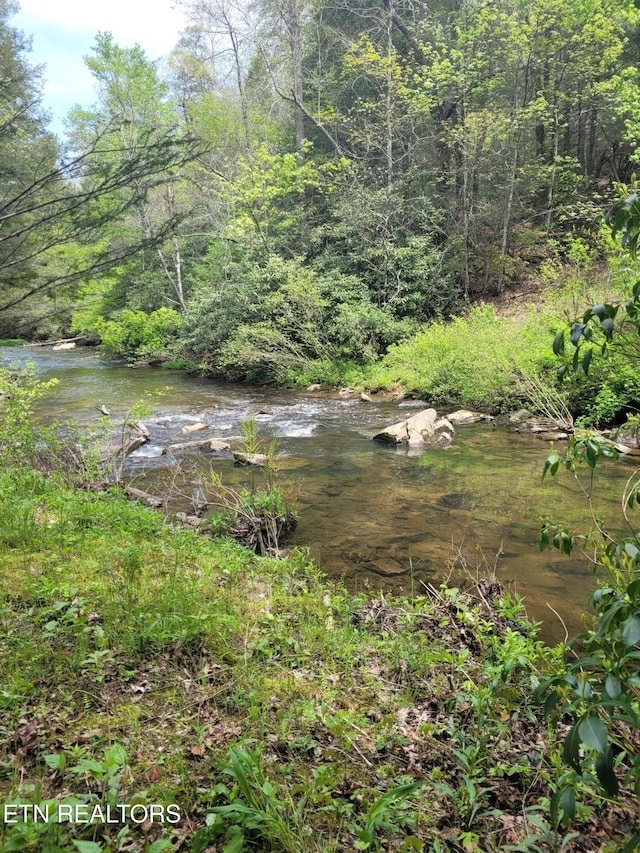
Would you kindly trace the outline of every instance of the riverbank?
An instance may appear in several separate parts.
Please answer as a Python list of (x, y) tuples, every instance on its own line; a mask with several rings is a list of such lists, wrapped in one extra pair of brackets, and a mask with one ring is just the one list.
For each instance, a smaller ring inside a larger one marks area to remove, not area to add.
[[(489, 578), (467, 592), (419, 587), (412, 596), (350, 595), (338, 584), (328, 582), (300, 552), (282, 561), (258, 557), (228, 540), (211, 540), (173, 526), (169, 520), (125, 499), (119, 491), (78, 491), (29, 470), (11, 470), (1, 475), (0, 533), (3, 643), (0, 723), (7, 748), (0, 760), (2, 800), (53, 815), (58, 803), (97, 811), (95, 824), (60, 822), (6, 822), (0, 830), (0, 849), (83, 851), (240, 850), (316, 851), (403, 850), (619, 850), (633, 830), (633, 795), (624, 791), (617, 806), (597, 801), (586, 787), (575, 825), (554, 832), (548, 811), (563, 730), (550, 731), (531, 695), (540, 677), (560, 664), (561, 650), (539, 644), (518, 603)], [(140, 805), (124, 821), (117, 804)], [(100, 823), (111, 805), (114, 823)]]

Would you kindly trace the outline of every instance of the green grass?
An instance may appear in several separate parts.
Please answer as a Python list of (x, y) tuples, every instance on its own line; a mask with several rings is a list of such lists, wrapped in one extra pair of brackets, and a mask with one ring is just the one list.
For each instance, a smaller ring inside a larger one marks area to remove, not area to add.
[[(173, 526), (161, 515), (124, 499), (118, 489), (99, 493), (72, 490), (56, 479), (17, 468), (0, 476), (0, 732), (0, 789), (7, 802), (105, 805), (132, 802), (180, 807), (180, 823), (85, 825), (28, 823), (0, 826), (0, 851), (71, 851), (252, 850), (293, 851), (388, 850), (460, 850), (551, 849), (571, 832), (551, 828), (546, 812), (558, 749), (531, 700), (533, 683), (561, 654), (538, 643), (517, 602), (507, 596), (493, 606), (452, 589), (406, 599), (352, 594), (327, 582), (302, 553), (280, 560), (258, 557), (229, 540), (211, 540)], [(588, 800), (577, 828), (587, 838), (591, 819), (605, 819), (608, 805)], [(621, 809), (616, 815), (613, 845), (630, 830)]]

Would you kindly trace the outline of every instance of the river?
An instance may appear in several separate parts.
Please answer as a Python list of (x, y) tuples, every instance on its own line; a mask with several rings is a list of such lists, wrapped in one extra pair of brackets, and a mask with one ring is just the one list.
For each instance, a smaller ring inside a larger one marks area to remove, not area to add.
[[(565, 624), (571, 636), (580, 630), (594, 580), (586, 558), (538, 550), (537, 539), (541, 518), (550, 516), (578, 531), (587, 531), (586, 505), (569, 473), (541, 481), (542, 466), (550, 448), (545, 442), (489, 424), (459, 426), (451, 448), (416, 453), (377, 444), (370, 439), (379, 428), (411, 414), (398, 402), (339, 398), (334, 395), (227, 384), (160, 369), (130, 368), (101, 361), (92, 350), (55, 351), (42, 347), (0, 349), (0, 361), (5, 365), (32, 362), (43, 378), (57, 377), (59, 388), (39, 406), (42, 417), (97, 425), (101, 417), (97, 407), (104, 404), (116, 424), (133, 404), (150, 394), (162, 392), (145, 421), (152, 440), (129, 457), (128, 472), (138, 487), (153, 491), (159, 479), (174, 476), (171, 456), (161, 455), (164, 446), (202, 436), (239, 436), (241, 421), (255, 414), (260, 436), (276, 438), (280, 472), (295, 494), (300, 520), (292, 544), (306, 549), (326, 574), (343, 577), (352, 591), (369, 587), (419, 595), (427, 582), (436, 585), (449, 577), (457, 584), (461, 559), (471, 577), (490, 566), (510, 589), (524, 596), (528, 615), (543, 622), (543, 637), (551, 642), (564, 638)], [(242, 486), (255, 482), (260, 472), (235, 467), (231, 457), (200, 453), (183, 456), (181, 476), (188, 487), (211, 468), (229, 485)], [(596, 470), (596, 508), (613, 529), (620, 520), (619, 495), (631, 469), (626, 461), (605, 462)], [(182, 427), (200, 421), (209, 425), (206, 434), (184, 435)]]

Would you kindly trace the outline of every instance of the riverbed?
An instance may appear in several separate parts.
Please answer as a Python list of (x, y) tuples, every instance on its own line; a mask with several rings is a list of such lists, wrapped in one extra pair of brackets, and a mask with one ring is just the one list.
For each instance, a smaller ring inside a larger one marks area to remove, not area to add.
[[(547, 442), (486, 423), (457, 427), (454, 443), (450, 448), (418, 452), (378, 445), (371, 438), (381, 427), (409, 416), (411, 403), (290, 390), (229, 384), (161, 369), (128, 367), (101, 361), (90, 348), (56, 352), (45, 346), (0, 349), (3, 365), (33, 363), (43, 378), (58, 378), (58, 389), (38, 407), (41, 417), (97, 426), (104, 406), (114, 426), (124, 418), (134, 404), (146, 398), (151, 412), (143, 418), (152, 439), (129, 458), (128, 473), (138, 487), (151, 491), (168, 478), (179, 476), (185, 492), (213, 470), (228, 485), (249, 486), (258, 482), (262, 473), (236, 467), (230, 455), (196, 452), (178, 456), (161, 453), (170, 444), (200, 437), (237, 438), (243, 421), (254, 415), (261, 438), (276, 441), (280, 476), (294, 495), (301, 517), (291, 545), (306, 548), (325, 573), (343, 578), (351, 590), (370, 588), (420, 595), (426, 584), (458, 583), (461, 575), (474, 577), (491, 569), (512, 590), (524, 596), (528, 615), (543, 622), (543, 637), (552, 642), (580, 631), (590, 592), (595, 585), (588, 560), (580, 554), (570, 557), (537, 548), (540, 519), (551, 517), (580, 532), (588, 529), (586, 505), (568, 472), (541, 481), (543, 462), (550, 451)], [(619, 494), (631, 470), (627, 461), (605, 462), (596, 471), (596, 510), (614, 528), (620, 524)], [(201, 422), (208, 430), (187, 436), (182, 428)]]

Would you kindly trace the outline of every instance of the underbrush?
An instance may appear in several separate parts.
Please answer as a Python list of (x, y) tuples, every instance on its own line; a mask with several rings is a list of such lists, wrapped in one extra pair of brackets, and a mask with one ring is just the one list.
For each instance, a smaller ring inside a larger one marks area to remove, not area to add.
[(636, 410), (640, 404), (640, 369), (629, 355), (628, 339), (634, 335), (620, 328), (618, 337), (605, 358), (594, 361), (588, 375), (571, 375), (560, 385), (555, 374), (561, 362), (552, 352), (548, 342), (567, 324), (580, 319), (585, 301), (602, 302), (629, 297), (633, 281), (633, 269), (620, 260), (612, 259), (609, 266), (590, 267), (586, 262), (551, 265), (544, 277), (545, 286), (531, 302), (513, 305), (499, 313), (492, 305), (480, 304), (450, 321), (430, 324), (412, 337), (391, 347), (381, 360), (369, 368), (344, 374), (352, 383), (370, 388), (391, 389), (398, 386), (435, 404), (452, 404), (475, 407), (501, 412), (524, 406), (538, 413), (547, 414), (538, 394), (531, 394), (532, 383), (547, 396), (561, 400), (576, 418), (580, 417), (584, 424), (607, 425), (623, 410)]
[[(262, 558), (228, 539), (213, 540), (173, 526), (162, 516), (127, 500), (117, 488), (101, 493), (73, 491), (59, 479), (22, 468), (2, 473), (0, 521), (0, 732), (0, 785), (11, 819), (0, 828), (0, 851), (194, 851), (484, 850), (619, 850), (632, 828), (632, 794), (623, 791), (618, 806), (599, 800), (586, 788), (573, 826), (564, 826), (562, 812), (553, 823), (548, 809), (562, 749), (532, 698), (540, 678), (559, 665), (563, 649), (549, 649), (535, 639), (536, 627), (525, 619), (520, 603), (490, 580), (467, 591), (426, 588), (419, 597), (354, 596), (326, 581), (301, 552), (284, 559)], [(95, 814), (95, 822), (68, 822), (64, 807)], [(135, 820), (135, 814), (150, 815), (152, 805), (166, 820)], [(27, 819), (36, 803), (51, 821)], [(137, 813), (116, 812), (121, 804), (138, 805)], [(110, 823), (101, 820), (109, 806), (116, 816)]]
[(491, 306), (480, 305), (471, 309), (467, 316), (456, 318), (450, 322), (432, 324), (409, 340), (392, 347), (381, 361), (366, 377), (368, 387), (392, 387), (398, 384), (434, 403), (454, 403), (505, 411), (523, 401), (520, 379), (521, 375), (547, 375), (551, 385), (555, 360), (547, 342), (560, 326), (533, 313), (523, 319), (499, 317)]

